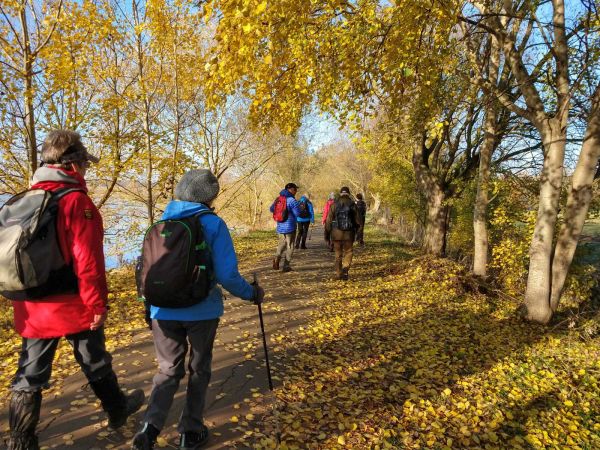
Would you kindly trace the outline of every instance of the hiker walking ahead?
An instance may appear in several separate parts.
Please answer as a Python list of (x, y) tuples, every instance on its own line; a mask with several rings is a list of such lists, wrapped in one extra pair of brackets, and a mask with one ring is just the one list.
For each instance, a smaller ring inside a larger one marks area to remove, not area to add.
[(356, 198), (356, 207), (361, 219), (361, 222), (363, 225), (356, 233), (356, 241), (360, 244), (358, 245), (364, 246), (364, 226), (366, 219), (367, 206), (365, 201), (363, 200), (363, 196), (361, 193), (357, 193)]
[(295, 242), (295, 249), (299, 248), (306, 249), (306, 241), (309, 229), (311, 223), (314, 224), (314, 212), (313, 205), (309, 198), (308, 194), (304, 194), (299, 200), (298, 205), (300, 212), (297, 218), (297, 234)]
[(335, 202), (335, 196), (334, 192), (331, 192), (324, 206), (322, 217), (322, 224), (325, 225), (328, 214), (332, 204)]
[(335, 254), (335, 269), (337, 278), (347, 280), (353, 254), (353, 243), (355, 239), (355, 233), (361, 229), (363, 224), (354, 202), (350, 197), (350, 191), (348, 187), (342, 187), (340, 191), (340, 197), (330, 208), (325, 225), (326, 235), (326, 240), (329, 238), (333, 243)]
[(294, 198), (297, 192), (298, 188), (295, 183), (288, 183), (270, 207), (270, 211), (273, 213), (273, 217), (277, 224), (276, 230), (279, 235), (279, 242), (273, 262), (273, 270), (279, 270), (282, 256), (284, 260), (282, 271), (287, 272), (291, 271), (291, 260), (294, 252), (294, 248), (296, 233), (296, 226), (297, 218), (301, 212), (299, 208), (298, 203)]
[[(331, 207), (335, 201), (335, 195), (332, 191), (329, 195), (328, 199), (324, 206), (322, 217), (322, 224), (325, 225), (329, 211)], [(329, 234), (325, 229), (325, 240), (330, 251), (333, 251), (333, 244), (330, 239)]]
[[(108, 416), (109, 426), (116, 429), (126, 422), (127, 417), (139, 409), (144, 400), (143, 390), (136, 390), (127, 396), (121, 391), (111, 364), (112, 359), (105, 347), (104, 323), (107, 317), (107, 289), (103, 248), (103, 228), (101, 216), (88, 195), (84, 176), (90, 163), (97, 163), (99, 159), (89, 154), (82, 143), (79, 134), (68, 130), (57, 130), (49, 133), (42, 146), (41, 157), (43, 164), (34, 174), (33, 185), (26, 195), (13, 197), (0, 212), (1, 245), (6, 245), (4, 232), (12, 222), (4, 220), (24, 218), (23, 212), (39, 196), (47, 196), (46, 191), (53, 193), (40, 222), (46, 217), (50, 220), (38, 229), (31, 245), (19, 251), (28, 253), (27, 261), (21, 260), (24, 283), (37, 279), (46, 267), (52, 267), (46, 282), (38, 286), (25, 286), (20, 290), (5, 290), (1, 294), (13, 300), (15, 329), (22, 337), (22, 347), (16, 373), (11, 386), (12, 394), (9, 409), (10, 436), (8, 450), (35, 450), (39, 448), (35, 429), (39, 420), (43, 388), (48, 387), (54, 356), (61, 337), (66, 337), (72, 347), (76, 359)], [(4, 280), (11, 269), (9, 261), (2, 257), (2, 287), (12, 286), (18, 278)], [(28, 227), (30, 223), (22, 221), (19, 226)], [(34, 260), (39, 257), (37, 268)], [(10, 252), (7, 246), (2, 250)]]
[[(209, 433), (203, 419), (207, 388), (211, 377), (212, 350), (219, 321), (224, 312), (223, 297), (219, 284), (233, 295), (260, 304), (264, 297), (264, 290), (257, 285), (251, 285), (239, 274), (236, 254), (226, 223), (212, 211), (212, 203), (219, 193), (219, 181), (208, 169), (187, 171), (175, 188), (175, 200), (168, 204), (163, 215), (163, 221), (151, 226), (146, 235), (139, 272), (140, 292), (150, 304), (150, 321), (159, 369), (153, 380), (153, 388), (145, 415), (142, 429), (133, 438), (132, 449), (152, 449), (165, 422), (181, 379), (185, 376), (187, 354), (189, 371), (185, 405), (179, 419), (180, 449), (199, 449), (208, 441)], [(194, 264), (191, 271), (192, 278), (184, 276), (182, 283), (176, 280), (181, 270), (188, 270), (187, 264), (180, 265), (182, 251), (189, 253)], [(188, 229), (193, 237), (187, 243)], [(185, 241), (184, 249), (178, 246)]]

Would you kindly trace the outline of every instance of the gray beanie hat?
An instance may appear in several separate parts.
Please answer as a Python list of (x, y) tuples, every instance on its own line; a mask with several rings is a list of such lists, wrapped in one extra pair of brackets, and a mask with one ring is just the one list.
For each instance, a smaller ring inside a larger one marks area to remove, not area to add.
[(215, 175), (208, 169), (196, 169), (186, 172), (178, 183), (175, 188), (175, 198), (178, 200), (200, 203), (210, 203), (219, 194), (219, 182)]

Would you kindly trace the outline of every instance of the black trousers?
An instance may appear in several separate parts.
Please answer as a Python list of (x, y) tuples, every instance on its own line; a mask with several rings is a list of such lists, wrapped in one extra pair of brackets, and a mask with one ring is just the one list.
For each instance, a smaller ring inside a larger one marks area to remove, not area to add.
[(306, 240), (307, 238), (310, 225), (310, 222), (297, 222), (297, 232), (295, 244), (295, 247), (298, 248), (301, 246), (302, 248), (306, 247)]
[(361, 216), (363, 225), (358, 231), (356, 235), (356, 239), (355, 239), (360, 245), (364, 245), (364, 232), (365, 216)]
[[(22, 348), (20, 354), (17, 371), (11, 386), (12, 391), (35, 391), (47, 387), (51, 374), (53, 361), (60, 338), (22, 338)], [(112, 372), (112, 356), (106, 351), (104, 329), (95, 330), (88, 330), (65, 337), (73, 348), (74, 355), (86, 377), (90, 381), (96, 381)]]

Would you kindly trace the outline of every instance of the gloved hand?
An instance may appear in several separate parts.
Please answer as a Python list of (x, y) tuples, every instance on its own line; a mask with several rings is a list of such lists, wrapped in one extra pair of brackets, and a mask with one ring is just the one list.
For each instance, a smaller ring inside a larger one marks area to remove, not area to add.
[(264, 289), (260, 286), (257, 284), (253, 284), (254, 290), (254, 294), (252, 300), (255, 305), (260, 305), (264, 301), (265, 293)]

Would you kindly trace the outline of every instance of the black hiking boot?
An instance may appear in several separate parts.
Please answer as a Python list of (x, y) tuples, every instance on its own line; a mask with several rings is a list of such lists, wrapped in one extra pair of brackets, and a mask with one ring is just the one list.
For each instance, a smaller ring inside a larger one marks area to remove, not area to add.
[(110, 428), (116, 429), (124, 425), (128, 417), (140, 409), (144, 402), (145, 398), (144, 392), (140, 389), (136, 389), (130, 394), (125, 395), (121, 390), (118, 384), (116, 375), (112, 371), (110, 374), (98, 380), (89, 383), (92, 389), (101, 402), (103, 408), (108, 416), (108, 424)]
[(346, 281), (349, 279), (349, 270), (348, 268), (344, 268), (342, 271), (342, 273), (340, 279)]
[(37, 436), (33, 434), (16, 432), (10, 434), (7, 450), (38, 450), (40, 449), (38, 440)]
[(12, 393), (9, 409), (9, 422), (11, 434), (8, 443), (7, 450), (39, 450), (38, 438), (35, 433), (36, 426), (39, 420), (42, 396), (41, 391), (37, 390), (32, 392), (22, 391), (16, 391)]
[(282, 267), (282, 272), (284, 273), (291, 272), (293, 270), (291, 266), (289, 265), (284, 264), (283, 269)]
[(279, 270), (280, 266), (280, 263), (281, 257), (275, 257), (273, 260), (273, 270)]
[(202, 429), (200, 433), (192, 432), (184, 432), (180, 437), (180, 450), (196, 450), (201, 448), (207, 443), (209, 439), (209, 435), (208, 428), (204, 425), (202, 425)]
[(146, 422), (141, 430), (141, 431), (136, 434), (133, 439), (132, 443), (131, 450), (153, 450), (158, 436), (160, 431), (152, 425)]

